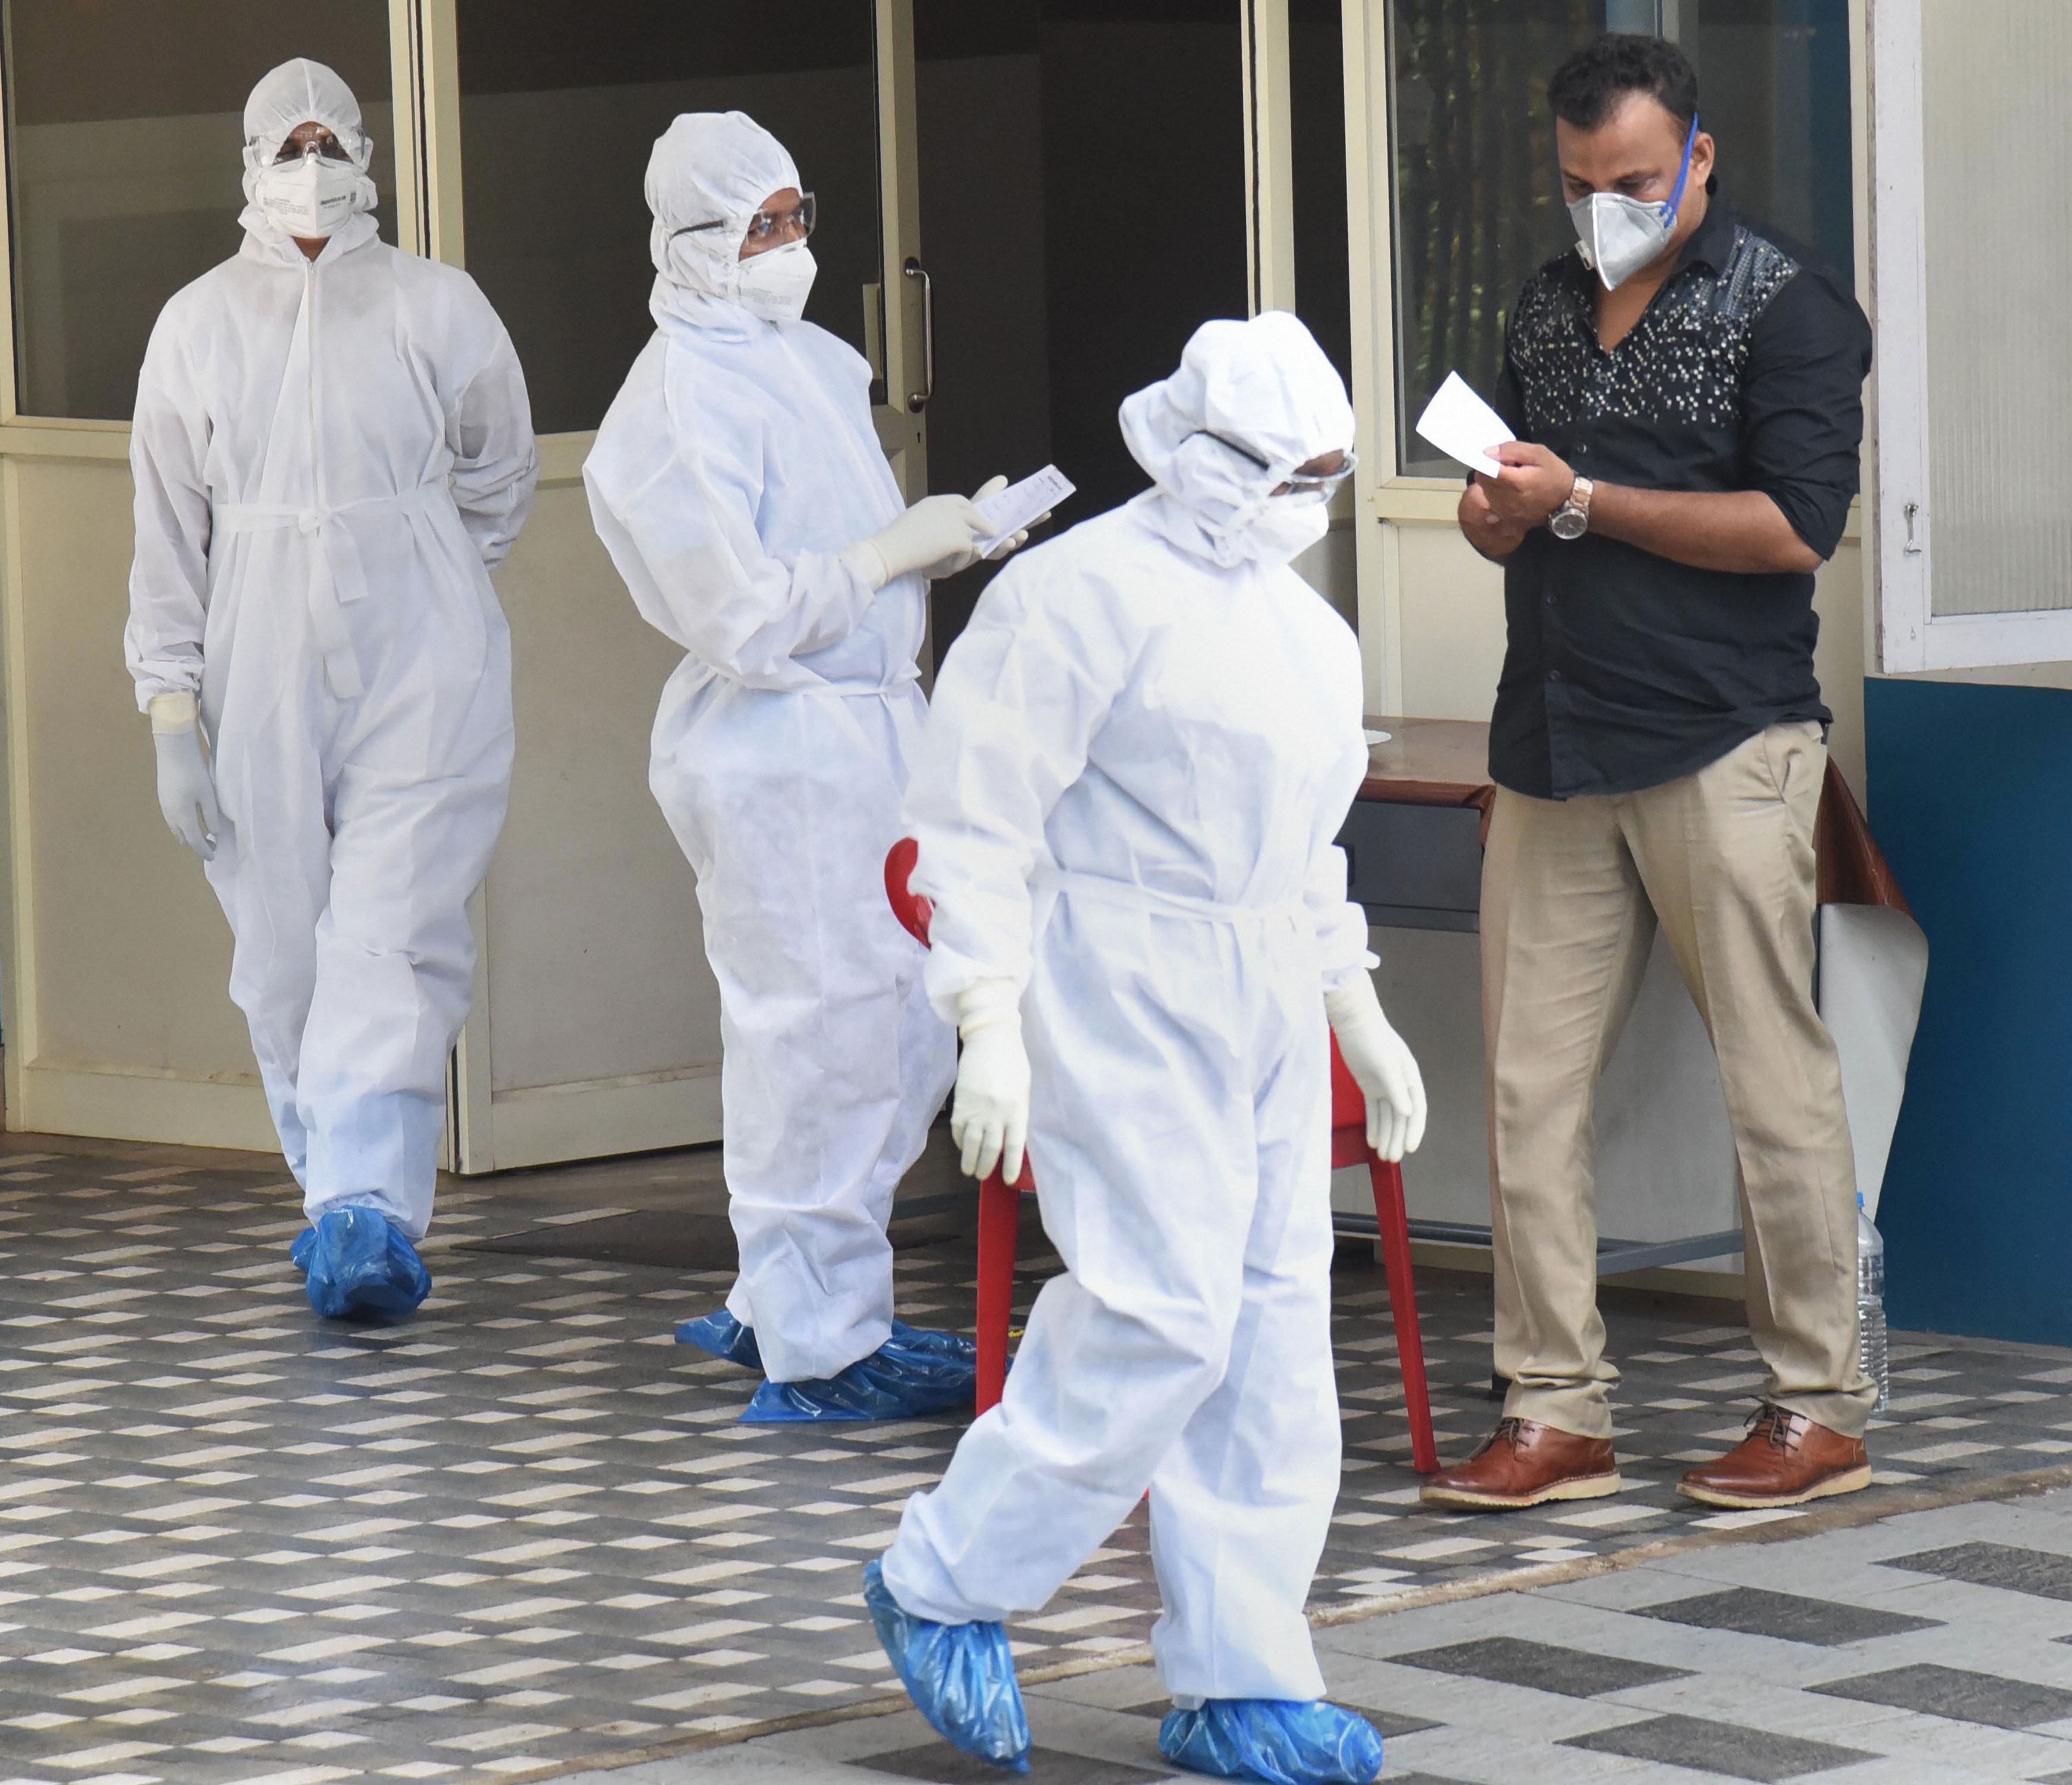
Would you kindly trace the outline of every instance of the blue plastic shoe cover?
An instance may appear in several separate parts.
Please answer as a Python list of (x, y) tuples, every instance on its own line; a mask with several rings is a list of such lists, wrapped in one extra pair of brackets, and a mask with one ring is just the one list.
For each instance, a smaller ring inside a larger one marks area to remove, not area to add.
[(742, 1422), (762, 1424), (865, 1422), (929, 1416), (970, 1407), (975, 1397), (976, 1344), (958, 1335), (909, 1328), (895, 1323), (893, 1335), (878, 1351), (848, 1366), (832, 1378), (761, 1385), (742, 1416)]
[(723, 1360), (759, 1371), (763, 1366), (753, 1328), (746, 1327), (723, 1307), (715, 1313), (682, 1322), (675, 1331), (676, 1342), (695, 1346)]
[(357, 1313), (399, 1315), (413, 1311), (431, 1291), (431, 1278), (408, 1237), (376, 1210), (352, 1206), (329, 1211), (293, 1242), (290, 1261), (306, 1273), (306, 1288), (310, 1304), (319, 1316), (332, 1319)]
[(1259, 1785), (1371, 1785), (1382, 1771), (1383, 1747), (1380, 1734), (1367, 1719), (1324, 1701), (1256, 1699), (1208, 1700), (1196, 1709), (1175, 1709), (1164, 1718), (1159, 1734), (1159, 1751), (1173, 1765), (1217, 1777), (1259, 1782)]
[(954, 1746), (994, 1765), (1026, 1774), (1030, 1769), (1030, 1735), (1008, 1641), (1002, 1626), (996, 1623), (943, 1624), (912, 1616), (901, 1607), (883, 1582), (881, 1562), (874, 1559), (864, 1571), (864, 1597), (882, 1646), (912, 1699), (932, 1727)]
[(895, 1317), (890, 1322), (892, 1340), (903, 1342), (917, 1351), (966, 1360), (976, 1365), (976, 1349), (975, 1340), (965, 1335), (939, 1329), (914, 1328)]

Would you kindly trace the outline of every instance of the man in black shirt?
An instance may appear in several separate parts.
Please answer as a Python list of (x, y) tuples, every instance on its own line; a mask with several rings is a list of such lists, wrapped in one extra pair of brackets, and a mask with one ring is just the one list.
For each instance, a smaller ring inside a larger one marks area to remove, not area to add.
[(1679, 1491), (1708, 1504), (1787, 1506), (1868, 1484), (1864, 1432), (1874, 1395), (1856, 1360), (1854, 1167), (1834, 1046), (1813, 1004), (1814, 826), (1825, 768), (1827, 711), (1814, 671), (1813, 573), (1840, 541), (1857, 481), (1868, 325), (1835, 279), (1737, 214), (1718, 194), (1691, 64), (1672, 43), (1612, 34), (1570, 57), (1548, 86), (1566, 196), (1581, 244), (1528, 279), (1511, 315), (1499, 409), (1520, 439), (1497, 450), (1502, 475), (1474, 478), (1459, 507), (1465, 536), (1504, 570), (1509, 642), (1492, 723), (1490, 772), (1499, 789), (1490, 827), (1482, 898), (1484, 1004), (1492, 1119), (1498, 1370), (1512, 1382), (1503, 1422), (1474, 1458), (1428, 1484), (1425, 1498), (1451, 1507), (1508, 1508), (1617, 1492), (1603, 1327), (1596, 1307), (1592, 1123), (1596, 1082), (1632, 1003), (1659, 923), (1713, 1038), (1739, 1154), (1750, 1327), (1769, 1374), (1762, 1414), (1741, 1446), (1685, 1475)]

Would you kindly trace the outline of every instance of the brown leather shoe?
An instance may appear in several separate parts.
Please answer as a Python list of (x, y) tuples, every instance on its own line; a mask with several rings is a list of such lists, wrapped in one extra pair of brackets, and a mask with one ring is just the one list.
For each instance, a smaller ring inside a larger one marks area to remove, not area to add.
[(1679, 1483), (1679, 1493), (1708, 1505), (1737, 1509), (1784, 1508), (1860, 1490), (1870, 1484), (1872, 1472), (1865, 1444), (1775, 1405), (1766, 1403), (1753, 1418), (1748, 1437), (1721, 1459), (1688, 1471)]
[(1507, 1417), (1468, 1463), (1440, 1472), (1423, 1486), (1420, 1496), (1424, 1504), (1457, 1509), (1502, 1510), (1524, 1508), (1550, 1501), (1592, 1499), (1616, 1494), (1622, 1487), (1610, 1440), (1582, 1438), (1545, 1424)]

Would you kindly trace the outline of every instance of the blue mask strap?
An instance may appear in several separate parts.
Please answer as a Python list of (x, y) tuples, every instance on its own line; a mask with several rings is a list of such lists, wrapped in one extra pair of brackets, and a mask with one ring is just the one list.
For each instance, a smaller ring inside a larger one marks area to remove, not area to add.
[(1664, 221), (1673, 223), (1679, 210), (1686, 188), (1700, 124), (1699, 115), (1695, 113), (1688, 137), (1679, 177), (1671, 198), (1661, 209)]

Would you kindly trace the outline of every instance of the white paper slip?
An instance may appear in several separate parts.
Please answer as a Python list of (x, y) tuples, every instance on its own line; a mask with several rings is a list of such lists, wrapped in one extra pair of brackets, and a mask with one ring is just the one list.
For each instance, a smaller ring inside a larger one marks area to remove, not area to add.
[(1075, 493), (1075, 486), (1054, 464), (993, 494), (976, 505), (987, 523), (995, 530), (980, 548), (982, 555), (989, 555), (1010, 536), (1026, 528)]
[(1386, 731), (1368, 728), (1364, 730), (1365, 741), (1371, 748), (1392, 741), (1392, 734)]
[(1450, 372), (1416, 424), (1416, 433), (1442, 453), (1477, 470), (1494, 477), (1502, 468), (1489, 454), (1490, 449), (1516, 437), (1498, 415), (1457, 372)]

